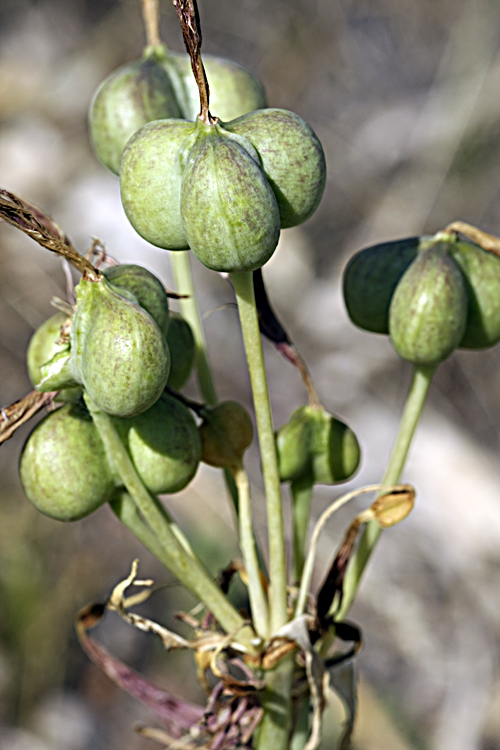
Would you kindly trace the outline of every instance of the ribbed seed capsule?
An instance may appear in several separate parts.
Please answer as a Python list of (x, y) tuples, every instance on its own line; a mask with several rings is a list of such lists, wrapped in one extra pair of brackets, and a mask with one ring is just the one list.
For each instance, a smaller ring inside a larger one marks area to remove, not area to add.
[(168, 296), (162, 283), (152, 272), (141, 266), (134, 264), (122, 264), (105, 269), (104, 274), (114, 287), (131, 292), (141, 307), (149, 313), (162, 332), (166, 337), (169, 326), (169, 307)]
[(300, 117), (294, 113), (283, 109), (270, 108), (252, 112), (224, 125), (225, 130), (244, 137), (252, 144), (258, 153), (262, 169), (274, 192), (278, 203), (281, 228), (293, 227), (306, 221), (314, 212), (318, 206), (323, 195), (326, 179), (326, 164), (323, 149), (319, 140), (310, 126)]
[(113, 416), (130, 417), (145, 411), (158, 400), (167, 382), (170, 360), (165, 338), (152, 317), (137, 304), (124, 297), (103, 277), (99, 282), (92, 282), (82, 279), (76, 289), (78, 301), (71, 331), (71, 368), (76, 380), (81, 383), (96, 405), (103, 411)]
[(179, 492), (192, 480), (196, 472), (201, 457), (201, 444), (197, 425), (190, 411), (176, 399), (165, 394), (149, 410), (129, 419), (115, 419), (114, 422), (121, 437), (128, 450), (137, 472), (147, 488), (154, 494)]
[(464, 278), (457, 264), (449, 254), (449, 243), (436, 242), (427, 249), (422, 250), (406, 271), (397, 286), (391, 301), (389, 317), (389, 329), (392, 344), (400, 356), (414, 364), (423, 365), (435, 365), (447, 358), (460, 344), (466, 328), (468, 309), (468, 297)]
[(264, 265), (276, 249), (280, 231), (279, 213), (275, 195), (257, 162), (258, 158), (252, 146), (243, 139), (226, 132), (218, 125), (206, 125), (198, 118), (196, 141), (189, 153), (184, 174), (181, 199), (181, 211), (183, 224), (189, 246), (198, 259), (207, 267), (217, 271), (234, 272), (252, 271)]
[(182, 219), (180, 206), (185, 155), (194, 141), (196, 130), (196, 124), (181, 120), (166, 120), (147, 124), (131, 138), (123, 154), (120, 172), (120, 187), (122, 204), (129, 221), (137, 232), (145, 239), (158, 247), (174, 250), (188, 248), (188, 242)]
[(102, 164), (118, 175), (123, 150), (130, 137), (146, 123), (155, 120), (182, 117), (171, 80), (164, 66), (165, 50), (161, 47), (148, 47), (142, 58), (127, 64), (115, 71), (102, 82), (94, 96), (90, 108), (89, 117), (90, 137), (95, 152)]
[(49, 413), (35, 428), (27, 439), (20, 460), (20, 478), (28, 499), (41, 513), (61, 521), (75, 521), (91, 513), (111, 498), (115, 485), (103, 445), (90, 416), (82, 404), (68, 404), (54, 412)]
[(397, 285), (404, 273), (417, 255), (420, 241), (419, 236), (381, 244), (366, 248), (356, 253), (349, 261), (344, 273), (343, 284), (343, 292), (346, 308), (350, 318), (355, 325), (367, 331), (384, 334), (389, 334), (389, 311), (391, 300)]

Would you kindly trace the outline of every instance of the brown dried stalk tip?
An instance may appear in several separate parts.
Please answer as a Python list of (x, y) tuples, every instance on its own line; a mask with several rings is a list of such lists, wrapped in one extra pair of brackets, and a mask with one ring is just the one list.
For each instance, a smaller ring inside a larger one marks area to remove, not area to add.
[(25, 233), (43, 247), (65, 258), (82, 273), (84, 278), (90, 281), (99, 281), (102, 276), (86, 258), (78, 253), (67, 236), (53, 220), (40, 209), (6, 190), (0, 188), (0, 218)]
[(44, 407), (50, 407), (57, 392), (52, 392), (42, 393), (34, 390), (12, 404), (0, 410), (0, 444), (4, 442), (12, 436), (14, 432)]
[(485, 250), (500, 257), (500, 238), (487, 233), (480, 229), (463, 221), (457, 220), (448, 225), (443, 232), (451, 232), (462, 234)]
[(175, 9), (179, 19), (186, 49), (190, 57), (193, 73), (199, 90), (200, 98), (200, 118), (206, 124), (214, 124), (217, 120), (210, 115), (209, 106), (209, 87), (201, 57), (202, 34), (199, 15), (196, 0), (172, 0)]

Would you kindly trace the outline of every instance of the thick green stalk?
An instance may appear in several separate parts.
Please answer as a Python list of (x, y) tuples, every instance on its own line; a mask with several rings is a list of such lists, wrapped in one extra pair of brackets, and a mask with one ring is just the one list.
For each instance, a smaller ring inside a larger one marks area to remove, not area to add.
[(293, 538), (293, 553), (292, 576), (293, 582), (299, 582), (302, 576), (304, 565), (310, 509), (313, 487), (310, 477), (307, 477), (291, 482), (292, 506)]
[(241, 550), (248, 580), (248, 589), (252, 613), (253, 625), (258, 635), (265, 639), (269, 636), (269, 609), (262, 583), (252, 524), (251, 500), (248, 476), (242, 466), (234, 474), (239, 497), (239, 533)]
[(283, 658), (273, 670), (267, 673), (266, 686), (261, 698), (261, 702), (264, 712), (254, 740), (255, 750), (288, 750), (289, 746), (292, 723), (292, 712), (293, 704), (291, 697), (295, 659), (295, 655), (292, 653)]
[(237, 301), (254, 402), (266, 496), (269, 546), (270, 608), (271, 633), (275, 632), (287, 622), (287, 574), (281, 492), (273, 424), (257, 312), (256, 308), (252, 272), (231, 274)]
[[(142, 516), (156, 537), (163, 550), (162, 561), (183, 584), (204, 603), (228, 634), (240, 629), (244, 621), (199, 560), (188, 553), (178, 540), (166, 517), (157, 506), (155, 501), (140, 479), (113, 423), (111, 417), (98, 409), (87, 395), (85, 400), (109, 458)], [(249, 627), (239, 632), (238, 639), (250, 648), (253, 634)]]
[[(395, 485), (399, 482), (413, 437), (422, 412), (436, 366), (422, 366), (415, 365), (413, 377), (399, 429), (395, 445), (381, 484), (385, 486)], [(375, 521), (370, 521), (365, 527), (359, 544), (347, 570), (345, 579), (342, 605), (336, 619), (341, 620), (345, 616), (353, 601), (361, 580), (363, 572), (380, 536), (382, 529)]]
[(182, 314), (191, 327), (194, 335), (196, 351), (196, 369), (201, 394), (206, 404), (213, 406), (217, 404), (217, 397), (208, 360), (206, 340), (194, 288), (190, 264), (189, 251), (172, 251), (170, 255), (172, 270), (174, 275), (178, 294), (187, 295), (179, 300)]
[[(191, 327), (195, 342), (195, 363), (199, 387), (204, 402), (210, 406), (215, 406), (218, 401), (209, 363), (205, 336), (194, 287), (190, 263), (189, 251), (172, 251), (170, 254), (172, 270), (174, 275), (178, 294), (187, 295), (179, 300), (182, 314)], [(227, 487), (233, 501), (236, 513), (238, 516), (238, 497), (233, 478), (230, 472), (225, 469), (224, 474)]]

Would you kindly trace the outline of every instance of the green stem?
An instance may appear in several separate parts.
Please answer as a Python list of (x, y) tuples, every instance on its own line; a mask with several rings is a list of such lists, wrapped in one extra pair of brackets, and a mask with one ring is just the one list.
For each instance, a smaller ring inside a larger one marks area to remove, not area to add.
[[(189, 255), (189, 251), (172, 251), (170, 255), (172, 268), (178, 293), (186, 296), (179, 300), (182, 314), (191, 327), (195, 342), (195, 363), (199, 387), (204, 402), (210, 406), (215, 406), (218, 400), (212, 376), (208, 357), (206, 340), (194, 287)], [(232, 498), (236, 513), (238, 516), (238, 497), (233, 478), (230, 472), (225, 469), (224, 474), (227, 487)]]
[[(412, 381), (402, 417), (396, 442), (388, 465), (382, 480), (382, 486), (394, 485), (399, 482), (413, 437), (424, 406), (436, 366), (415, 365)], [(365, 527), (359, 544), (347, 570), (345, 579), (342, 605), (337, 615), (338, 620), (343, 619), (353, 601), (366, 565), (376, 545), (382, 529), (375, 521), (370, 521)]]
[(300, 581), (304, 567), (310, 509), (313, 487), (310, 477), (306, 476), (307, 477), (291, 482), (292, 504), (293, 538), (293, 551), (292, 578), (294, 582)]
[(262, 583), (252, 524), (250, 491), (248, 477), (242, 466), (234, 474), (238, 491), (240, 512), (239, 519), (239, 527), (240, 545), (248, 581), (248, 589), (254, 627), (258, 635), (265, 639), (269, 634), (269, 612), (266, 598)]
[(196, 351), (196, 369), (200, 389), (204, 402), (210, 406), (217, 405), (217, 397), (208, 360), (206, 340), (195, 293), (190, 264), (189, 251), (174, 251), (170, 253), (172, 267), (178, 294), (187, 295), (179, 300), (182, 314), (191, 327), (194, 335)]
[(288, 750), (292, 723), (292, 713), (293, 703), (291, 699), (291, 694), (295, 662), (295, 655), (292, 653), (283, 658), (273, 670), (267, 673), (266, 687), (262, 693), (261, 704), (264, 710), (254, 741), (255, 750)]
[[(162, 561), (171, 571), (196, 597), (200, 599), (228, 633), (241, 629), (244, 621), (199, 560), (188, 553), (179, 541), (165, 515), (161, 512), (153, 498), (140, 479), (114, 425), (111, 417), (98, 409), (89, 397), (85, 395), (85, 401), (102, 441), (108, 457), (142, 516), (162, 547)], [(250, 628), (246, 628), (238, 633), (238, 640), (251, 649), (254, 635)]]
[(259, 438), (260, 451), (266, 496), (269, 548), (270, 606), (270, 618), (271, 632), (274, 633), (288, 621), (287, 604), (287, 574), (281, 492), (273, 424), (257, 313), (255, 301), (252, 272), (231, 274), (236, 296), (252, 390)]

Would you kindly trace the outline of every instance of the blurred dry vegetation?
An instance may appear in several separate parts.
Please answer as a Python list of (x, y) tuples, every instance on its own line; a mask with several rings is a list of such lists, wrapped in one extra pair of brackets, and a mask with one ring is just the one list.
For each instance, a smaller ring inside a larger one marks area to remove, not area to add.
[[(363, 467), (349, 488), (381, 479), (409, 381), (409, 368), (398, 361), (385, 338), (358, 332), (348, 321), (341, 299), (339, 279), (348, 256), (366, 244), (438, 230), (458, 218), (500, 235), (500, 3), (489, 0), (199, 0), (205, 51), (227, 56), (248, 65), (263, 79), (271, 105), (294, 110), (310, 122), (324, 144), (330, 174), (321, 209), (303, 228), (287, 231), (265, 274), (274, 304), (310, 367), (326, 407), (345, 418), (357, 432), (363, 448)], [(417, 508), (404, 524), (385, 533), (351, 616), (362, 626), (367, 645), (359, 661), (361, 676), (360, 718), (354, 742), (357, 750), (498, 750), (500, 746), (500, 586), (500, 356), (497, 350), (482, 353), (458, 352), (440, 368), (404, 478), (417, 486)], [(104, 508), (81, 523), (65, 526), (39, 516), (24, 498), (17, 476), (17, 461), (28, 427), (0, 448), (0, 750), (87, 750), (152, 747), (132, 733), (133, 722), (153, 719), (100, 675), (79, 650), (71, 625), (76, 611), (89, 601), (102, 598), (127, 572), (133, 556), (141, 556), (141, 572), (164, 584), (172, 581)], [(138, 0), (0, 0), (0, 185), (49, 211), (83, 252), (97, 235), (118, 260), (143, 262), (173, 287), (166, 253), (147, 246), (128, 226), (119, 203), (117, 180), (96, 163), (87, 141), (86, 112), (94, 88), (113, 68), (139, 55), (144, 41)], [(51, 314), (50, 298), (66, 295), (61, 263), (10, 227), (0, 226), (0, 404), (6, 405), (30, 390), (23, 357), (32, 331)], [(232, 294), (224, 281), (196, 265), (195, 272), (220, 396), (250, 402)], [(168, 501), (173, 513), (195, 539), (214, 572), (236, 554), (231, 519), (217, 472), (200, 471), (191, 489)], [(200, 697), (189, 660), (163, 654), (153, 637), (139, 636), (110, 617), (98, 635), (115, 653), (181, 695)], [(295, 371), (266, 345), (271, 391), (277, 426), (306, 398)], [(193, 603), (173, 584), (157, 594), (150, 611), (163, 622), (173, 624), (173, 613)], [(321, 548), (323, 572), (353, 512), (351, 507), (333, 521)], [(183, 48), (173, 7), (162, 0), (162, 34), (173, 49)], [(313, 500), (316, 514), (341, 490), (322, 489)], [(248, 457), (258, 489), (258, 456)]]

